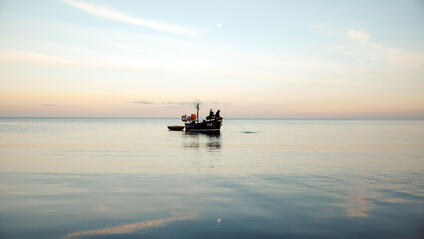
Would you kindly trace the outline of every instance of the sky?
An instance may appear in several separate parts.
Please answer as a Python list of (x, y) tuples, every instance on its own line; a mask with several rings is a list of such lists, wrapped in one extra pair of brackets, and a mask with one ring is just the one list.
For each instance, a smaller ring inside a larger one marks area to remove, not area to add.
[(175, 117), (194, 112), (193, 100), (201, 100), (201, 113), (206, 115), (210, 108), (221, 109), (222, 117), (299, 118), (370, 118), (377, 117), (424, 118), (424, 4), (423, 0), (399, 1), (335, 1), (240, 1), (205, 1), (67, 0), (0, 0), (0, 117), (22, 116), (27, 117)]

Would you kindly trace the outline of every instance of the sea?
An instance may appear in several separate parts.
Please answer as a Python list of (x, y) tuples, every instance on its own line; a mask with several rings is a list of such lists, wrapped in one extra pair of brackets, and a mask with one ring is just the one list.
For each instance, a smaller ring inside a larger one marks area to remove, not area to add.
[(167, 125), (180, 125), (179, 119), (109, 118), (0, 118), (0, 238), (63, 238), (327, 238), (424, 238), (424, 120), (256, 119), (224, 119), (220, 135), (187, 134), (183, 131), (168, 131)]

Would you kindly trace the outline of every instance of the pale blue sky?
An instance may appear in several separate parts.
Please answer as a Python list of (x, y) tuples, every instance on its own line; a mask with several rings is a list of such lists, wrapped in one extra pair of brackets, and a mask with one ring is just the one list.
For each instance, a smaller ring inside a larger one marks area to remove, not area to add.
[[(220, 107), (231, 116), (301, 117), (392, 116), (422, 116), (424, 111), (423, 83), (424, 67), (424, 1), (151, 1), (98, 1), (66, 0), (16, 1), (0, 1), (0, 73), (1, 87), (0, 116), (174, 116), (191, 110), (189, 104), (171, 104), (167, 102), (188, 102), (198, 98), (205, 102), (205, 109), (211, 106)], [(134, 104), (138, 101), (151, 104)]]

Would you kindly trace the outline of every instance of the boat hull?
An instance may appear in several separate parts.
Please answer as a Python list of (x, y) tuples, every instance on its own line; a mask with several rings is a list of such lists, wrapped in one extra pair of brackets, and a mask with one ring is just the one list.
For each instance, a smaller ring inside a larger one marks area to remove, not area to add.
[(183, 130), (185, 126), (168, 126), (168, 129), (172, 131), (182, 131)]
[(222, 120), (214, 120), (210, 121), (205, 121), (197, 123), (198, 122), (193, 122), (187, 123), (185, 124), (185, 128), (187, 132), (194, 132), (213, 133), (219, 133), (222, 124)]

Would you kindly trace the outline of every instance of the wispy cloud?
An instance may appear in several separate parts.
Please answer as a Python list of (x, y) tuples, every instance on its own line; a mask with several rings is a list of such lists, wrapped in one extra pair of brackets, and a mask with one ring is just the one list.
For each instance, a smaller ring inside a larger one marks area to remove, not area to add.
[(334, 47), (334, 49), (340, 50), (345, 54), (364, 59), (368, 61), (382, 62), (409, 68), (414, 67), (420, 67), (422, 68), (424, 60), (424, 52), (420, 51), (412, 51), (393, 47), (383, 44), (371, 39), (371, 34), (361, 30), (346, 30), (346, 36), (355, 42), (348, 44)]
[(153, 21), (137, 17), (130, 16), (108, 7), (70, 0), (62, 0), (66, 3), (88, 13), (104, 18), (122, 22), (152, 29), (166, 32), (179, 35), (194, 36), (199, 36), (199, 31), (195, 29), (188, 27), (179, 25)]
[(154, 102), (142, 100), (138, 100), (136, 101), (130, 101), (130, 103), (137, 104), (146, 104), (144, 105), (154, 104)]
[(162, 104), (174, 105), (179, 106), (190, 106), (194, 104), (194, 102), (192, 101), (169, 101), (167, 102), (163, 102)]
[(71, 30), (67, 28), (60, 27), (56, 27), (57, 30), (66, 33), (72, 34), (81, 38), (90, 40), (94, 42), (103, 44), (104, 45), (118, 49), (123, 50), (134, 53), (135, 52), (143, 54), (158, 56), (163, 57), (170, 57), (162, 52), (156, 51), (149, 49), (142, 49), (134, 47), (132, 47), (126, 44), (122, 44), (108, 40), (108, 39), (91, 34), (84, 33)]
[[(19, 62), (40, 65), (62, 66), (80, 68), (91, 68), (110, 69), (133, 70), (142, 70), (165, 71), (190, 72), (196, 72), (196, 69), (189, 67), (176, 64), (172, 65), (160, 65), (157, 63), (148, 62), (147, 60), (135, 62), (133, 60), (120, 58), (114, 58), (113, 60), (107, 59), (101, 55), (93, 55), (89, 57), (73, 57), (53, 55), (38, 52), (19, 50), (15, 50), (0, 50), (0, 62)], [(98, 60), (103, 59), (105, 60)]]
[(348, 30), (346, 33), (348, 37), (354, 40), (357, 40), (361, 42), (362, 43), (366, 43), (370, 38), (371, 37), (370, 34), (366, 33), (365, 31), (359, 30)]

